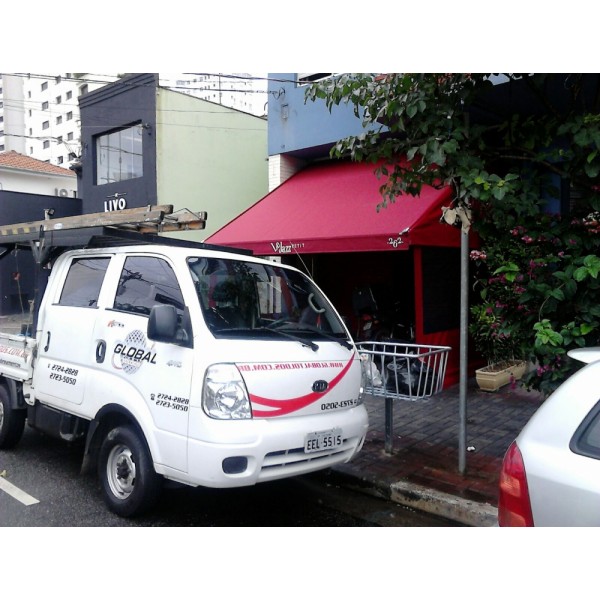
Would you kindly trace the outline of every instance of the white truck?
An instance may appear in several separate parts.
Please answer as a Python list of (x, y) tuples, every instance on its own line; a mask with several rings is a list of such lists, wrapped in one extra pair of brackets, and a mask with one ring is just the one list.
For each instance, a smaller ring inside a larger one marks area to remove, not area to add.
[(170, 205), (0, 227), (0, 247), (7, 252), (19, 247), (29, 247), (38, 265), (38, 295), (33, 304), (31, 324), (20, 333), (0, 333), (0, 449), (16, 446), (26, 425), (69, 442), (82, 441), (84, 471), (96, 466), (107, 508), (122, 517), (133, 517), (153, 506), (165, 479), (187, 485), (223, 488), (243, 486), (311, 472), (351, 460), (361, 449), (369, 424), (362, 398), (364, 379), (357, 349), (339, 314), (312, 280), (298, 270), (246, 254), (151, 234), (157, 232), (203, 227), (204, 212), (199, 218), (177, 217)]

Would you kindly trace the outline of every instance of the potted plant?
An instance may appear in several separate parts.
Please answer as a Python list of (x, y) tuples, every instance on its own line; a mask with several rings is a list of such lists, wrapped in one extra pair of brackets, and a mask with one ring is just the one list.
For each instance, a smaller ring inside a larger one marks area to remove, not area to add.
[(471, 314), (473, 318), (469, 328), (475, 347), (486, 361), (487, 365), (476, 370), (476, 381), (481, 389), (487, 391), (495, 391), (512, 381), (520, 379), (526, 373), (527, 361), (523, 359), (523, 338), (519, 323), (510, 322), (503, 317), (503, 306), (499, 303), (483, 303), (471, 307)]

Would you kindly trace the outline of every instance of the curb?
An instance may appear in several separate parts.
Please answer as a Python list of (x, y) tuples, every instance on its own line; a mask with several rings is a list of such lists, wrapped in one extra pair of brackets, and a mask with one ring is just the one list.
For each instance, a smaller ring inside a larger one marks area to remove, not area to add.
[(475, 527), (497, 527), (498, 509), (490, 504), (474, 502), (454, 495), (442, 492), (403, 480), (386, 485), (381, 482), (370, 481), (365, 478), (338, 467), (331, 469), (330, 473), (336, 473), (338, 484), (345, 485), (351, 489), (378, 497), (387, 499), (398, 504), (447, 519), (465, 525)]
[(467, 525), (477, 527), (497, 527), (497, 518), (498, 512), (497, 508), (489, 504), (478, 503), (404, 481), (392, 483), (390, 489), (391, 493), (390, 500), (403, 505), (442, 517)]

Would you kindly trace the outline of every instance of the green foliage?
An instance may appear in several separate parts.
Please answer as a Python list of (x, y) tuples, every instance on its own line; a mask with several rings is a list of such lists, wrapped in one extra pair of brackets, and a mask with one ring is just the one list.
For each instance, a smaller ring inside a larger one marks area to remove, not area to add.
[[(350, 74), (309, 87), (306, 99), (325, 102), (330, 109), (339, 104), (350, 104), (369, 132), (341, 140), (332, 148), (332, 156), (372, 161), (381, 180), (382, 208), (401, 194), (419, 195), (422, 185), (453, 186), (453, 204), (471, 209), (482, 249), (472, 254), (480, 301), (471, 307), (471, 332), (478, 350), (490, 361), (516, 356), (531, 360), (537, 365), (525, 384), (548, 394), (577, 367), (567, 356), (568, 349), (598, 344), (600, 325), (600, 135), (599, 95), (585, 94), (585, 74), (502, 74), (512, 95), (529, 99), (522, 111), (492, 99), (494, 74)], [(577, 189), (579, 195), (568, 216), (548, 214), (548, 200), (559, 197), (560, 184)]]

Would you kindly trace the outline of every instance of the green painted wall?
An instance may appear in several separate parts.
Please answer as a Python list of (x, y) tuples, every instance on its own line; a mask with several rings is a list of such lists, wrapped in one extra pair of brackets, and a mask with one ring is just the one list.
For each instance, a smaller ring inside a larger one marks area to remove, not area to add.
[(187, 208), (193, 211), (206, 211), (208, 216), (206, 229), (176, 236), (198, 241), (202, 241), (268, 193), (267, 120), (170, 90), (159, 88), (157, 92), (157, 182), (158, 204), (173, 204), (175, 209)]

